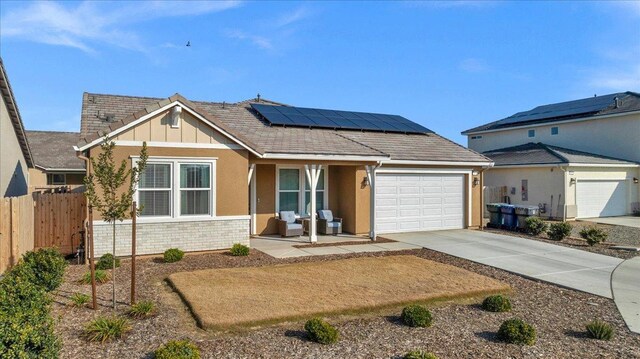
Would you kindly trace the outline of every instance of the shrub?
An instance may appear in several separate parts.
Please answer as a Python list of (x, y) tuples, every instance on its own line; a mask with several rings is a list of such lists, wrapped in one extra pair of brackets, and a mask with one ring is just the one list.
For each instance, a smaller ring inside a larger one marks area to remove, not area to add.
[(131, 307), (128, 311), (128, 315), (134, 318), (141, 319), (145, 318), (150, 317), (155, 314), (155, 304), (151, 301), (141, 301), (131, 306)]
[(520, 344), (533, 345), (536, 341), (536, 331), (534, 327), (517, 318), (512, 318), (503, 322), (498, 331), (497, 335), (498, 339), (502, 340), (508, 343), (515, 344)]
[(527, 217), (525, 221), (525, 230), (528, 234), (532, 235), (537, 236), (546, 231), (547, 231), (548, 225), (545, 221), (538, 217)]
[[(101, 270), (105, 270), (112, 269), (113, 267), (113, 263), (114, 257), (111, 253), (107, 253), (103, 255), (102, 255), (98, 261), (95, 265), (95, 268)], [(120, 260), (119, 258), (115, 258), (115, 264), (116, 268), (120, 267)]]
[(103, 343), (109, 341), (120, 338), (131, 329), (128, 320), (125, 318), (115, 316), (107, 317), (101, 316), (90, 322), (85, 328), (84, 335), (90, 341), (94, 341)]
[(572, 227), (570, 223), (564, 222), (559, 222), (557, 223), (552, 223), (547, 231), (549, 238), (553, 240), (560, 241), (567, 237), (571, 233)]
[(509, 298), (505, 296), (501, 295), (493, 295), (484, 299), (482, 304), (482, 308), (487, 311), (494, 312), (507, 312), (511, 310), (511, 303)]
[(164, 262), (167, 263), (171, 263), (179, 261), (183, 258), (184, 254), (184, 252), (179, 249), (175, 248), (169, 248), (171, 249), (167, 249), (164, 253)]
[(231, 255), (234, 256), (245, 256), (249, 255), (249, 247), (245, 245), (239, 243), (235, 243), (230, 250)]
[(590, 246), (594, 246), (594, 245), (605, 241), (608, 236), (606, 232), (599, 228), (594, 226), (585, 228), (580, 231), (580, 236), (587, 241)]
[(313, 318), (305, 323), (304, 329), (306, 330), (311, 340), (323, 344), (332, 344), (338, 341), (339, 337), (338, 331), (330, 324), (324, 321), (320, 318)]
[(432, 316), (429, 310), (423, 306), (417, 305), (411, 305), (406, 307), (402, 310), (401, 319), (404, 324), (413, 327), (427, 327), (431, 326), (432, 322)]
[(412, 350), (403, 356), (403, 359), (438, 359), (434, 354), (426, 352), (427, 351), (417, 350)]
[(81, 307), (85, 306), (86, 302), (87, 304), (91, 298), (89, 295), (82, 293), (75, 293), (70, 297), (71, 303), (73, 306), (77, 307)]
[(44, 248), (34, 251), (26, 252), (23, 256), (21, 262), (11, 271), (37, 285), (42, 287), (47, 291), (52, 291), (58, 288), (62, 284), (65, 269), (67, 264), (64, 258), (56, 248)]
[(188, 340), (172, 340), (161, 346), (154, 352), (154, 358), (159, 359), (200, 359), (200, 353), (198, 347)]
[(614, 333), (614, 329), (608, 323), (598, 320), (594, 320), (586, 325), (587, 333), (588, 331), (589, 336), (595, 339), (602, 340), (609, 340), (613, 337)]
[(54, 327), (49, 308), (51, 300), (44, 288), (35, 284), (17, 272), (9, 271), (0, 282), (0, 358), (57, 358), (61, 345), (54, 332)]
[[(110, 273), (104, 270), (95, 269), (95, 276), (96, 282), (102, 284), (108, 282), (111, 278), (111, 277)], [(91, 284), (91, 272), (89, 271), (85, 273), (80, 281), (83, 284)]]

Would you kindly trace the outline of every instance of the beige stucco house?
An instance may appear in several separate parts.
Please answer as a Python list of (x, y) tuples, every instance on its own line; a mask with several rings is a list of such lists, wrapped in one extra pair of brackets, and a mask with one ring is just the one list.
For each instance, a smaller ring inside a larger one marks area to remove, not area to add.
[(84, 161), (77, 157), (74, 148), (80, 139), (80, 132), (37, 131), (29, 130), (25, 132), (31, 149), (34, 164), (33, 168), (29, 168), (29, 192), (65, 192), (82, 191), (84, 187), (85, 165)]
[(539, 205), (547, 216), (568, 219), (627, 215), (640, 209), (639, 171), (640, 155), (640, 93), (624, 92), (541, 106), (463, 132), (468, 138), (468, 147), (485, 155), (495, 161), (495, 167), (485, 173), (485, 185), (493, 187), (507, 186), (507, 200), (516, 204)]
[[(81, 158), (97, 156), (105, 134), (116, 142), (115, 156), (135, 166), (143, 141), (148, 145), (149, 162), (137, 189), (136, 201), (144, 207), (138, 221), (138, 249), (140, 253), (159, 253), (172, 246), (192, 251), (228, 248), (234, 243), (249, 244), (250, 235), (273, 235), (278, 233), (277, 221), (280, 210), (292, 210), (299, 216), (312, 216), (320, 209), (329, 209), (343, 220), (343, 230), (348, 233), (369, 235), (372, 239), (381, 233), (478, 227), (480, 223), (482, 172), (492, 164), (486, 157), (456, 144), (412, 122), (395, 116), (406, 128), (389, 129), (388, 115), (383, 115), (297, 108), (258, 98), (236, 103), (191, 101), (177, 94), (166, 99), (84, 93), (83, 97), (81, 139), (76, 149)], [(110, 227), (98, 218), (94, 222), (96, 256), (110, 250)], [(118, 227), (119, 246), (116, 255), (127, 255), (130, 250), (130, 222)], [(318, 240), (311, 220), (308, 237), (312, 241)], [(350, 122), (344, 116), (358, 117)], [(333, 128), (325, 123), (338, 123)]]
[(0, 197), (8, 197), (24, 195), (28, 193), (29, 181), (28, 171), (32, 164), (32, 159), (30, 149), (26, 137), (24, 128), (12, 89), (11, 88), (5, 68), (1, 58), (0, 59), (0, 90), (1, 94), (0, 115)]

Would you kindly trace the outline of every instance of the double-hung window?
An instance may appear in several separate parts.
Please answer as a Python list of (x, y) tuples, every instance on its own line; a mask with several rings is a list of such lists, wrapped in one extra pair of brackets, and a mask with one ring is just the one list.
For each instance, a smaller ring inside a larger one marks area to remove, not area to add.
[[(305, 169), (300, 167), (294, 168), (283, 167), (278, 169), (277, 198), (277, 211), (293, 211), (297, 214), (302, 215), (310, 215), (311, 205), (311, 190), (310, 192), (311, 185), (306, 176)], [(316, 190), (316, 210), (325, 209), (328, 198), (326, 184), (326, 173), (324, 167), (320, 174)]]
[(215, 216), (215, 160), (158, 159), (156, 160), (149, 160), (145, 169), (141, 174), (137, 189), (138, 203), (142, 208), (141, 217), (174, 217)]

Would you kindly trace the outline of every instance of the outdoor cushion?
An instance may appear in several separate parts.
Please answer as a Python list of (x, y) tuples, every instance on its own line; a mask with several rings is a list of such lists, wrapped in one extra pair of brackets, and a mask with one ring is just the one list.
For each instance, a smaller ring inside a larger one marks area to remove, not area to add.
[(294, 223), (296, 218), (295, 217), (295, 212), (293, 211), (281, 211), (280, 214), (280, 219), (285, 220), (288, 224), (290, 223)]
[(327, 222), (326, 226), (329, 228), (339, 228), (341, 224), (340, 222)]
[(329, 222), (333, 221), (333, 217), (332, 212), (331, 210), (319, 210), (318, 213), (319, 219), (323, 219), (328, 221)]
[(298, 229), (302, 229), (302, 224), (298, 223), (288, 223), (287, 225), (287, 229), (289, 230)]

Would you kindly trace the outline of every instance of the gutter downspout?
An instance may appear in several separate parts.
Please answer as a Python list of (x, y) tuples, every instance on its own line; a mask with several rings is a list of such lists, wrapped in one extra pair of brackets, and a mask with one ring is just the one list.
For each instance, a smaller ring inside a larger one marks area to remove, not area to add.
[(569, 192), (567, 184), (567, 167), (563, 167), (559, 165), (557, 167), (561, 170), (563, 171), (563, 181), (564, 199), (562, 221), (565, 222), (567, 217), (566, 214), (566, 203), (567, 193)]

